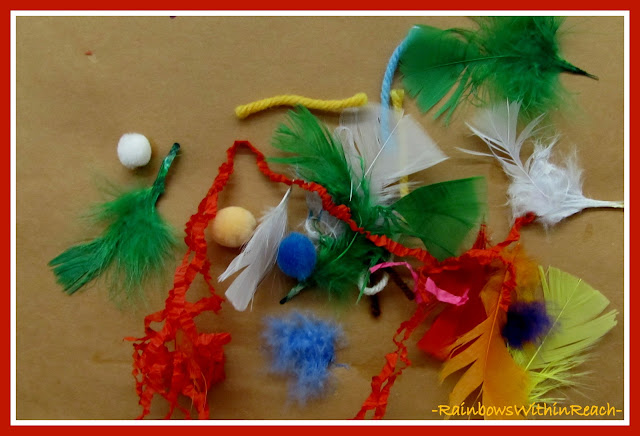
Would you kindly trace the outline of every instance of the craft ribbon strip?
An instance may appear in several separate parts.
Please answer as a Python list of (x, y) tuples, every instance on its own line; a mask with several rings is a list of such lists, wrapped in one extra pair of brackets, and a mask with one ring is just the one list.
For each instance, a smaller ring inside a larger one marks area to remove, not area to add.
[[(429, 277), (426, 282), (426, 291), (433, 295), (439, 301), (459, 306), (465, 304), (468, 300), (468, 289), (460, 296), (454, 295), (438, 287), (433, 280)], [(412, 265), (407, 262), (384, 262), (370, 268), (370, 272), (373, 273), (382, 268), (387, 268), (395, 266), (404, 266), (409, 270), (415, 284), (418, 282), (418, 275), (413, 268)]]
[[(200, 203), (197, 211), (186, 224), (185, 242), (188, 248), (181, 265), (176, 269), (173, 287), (170, 291), (163, 310), (145, 317), (145, 337), (124, 339), (134, 342), (134, 368), (132, 373), (136, 379), (136, 388), (143, 411), (139, 418), (149, 415), (152, 397), (157, 393), (170, 402), (169, 419), (176, 407), (189, 418), (189, 411), (177, 404), (180, 393), (192, 399), (200, 419), (209, 418), (209, 408), (206, 397), (211, 385), (224, 379), (224, 354), (221, 348), (232, 339), (228, 333), (199, 333), (194, 321), (195, 317), (206, 310), (218, 312), (224, 299), (215, 293), (209, 269), (210, 263), (207, 257), (207, 246), (204, 230), (217, 213), (218, 195), (225, 187), (234, 169), (234, 159), (239, 148), (246, 147), (255, 155), (257, 168), (272, 181), (296, 186), (318, 194), (326, 211), (344, 222), (354, 231), (362, 234), (377, 246), (383, 247), (398, 257), (412, 257), (424, 264), (419, 268), (416, 288), (420, 303), (411, 319), (402, 323), (394, 338), (397, 350), (386, 355), (387, 362), (380, 374), (372, 378), (372, 391), (355, 418), (363, 419), (368, 410), (376, 409), (374, 418), (382, 418), (385, 412), (390, 389), (403, 368), (397, 368), (398, 359), (405, 364), (405, 368), (411, 364), (405, 343), (417, 326), (422, 323), (437, 301), (433, 294), (426, 291), (427, 276), (438, 272), (459, 270), (464, 259), (471, 259), (485, 265), (497, 259), (506, 263), (509, 278), (504, 281), (500, 301), (502, 307), (508, 307), (510, 294), (515, 286), (514, 267), (500, 254), (503, 249), (520, 238), (520, 227), (536, 219), (533, 214), (518, 218), (504, 241), (490, 248), (473, 248), (457, 258), (450, 258), (440, 262), (424, 249), (408, 248), (384, 235), (374, 235), (354, 222), (348, 206), (335, 204), (325, 188), (315, 183), (291, 179), (270, 169), (263, 154), (247, 141), (237, 141), (226, 151), (227, 159), (219, 168), (219, 172), (207, 194)], [(185, 295), (198, 273), (202, 274), (211, 294), (194, 303), (186, 302)], [(160, 330), (153, 330), (151, 323), (165, 322)], [(405, 331), (400, 340), (395, 338)]]

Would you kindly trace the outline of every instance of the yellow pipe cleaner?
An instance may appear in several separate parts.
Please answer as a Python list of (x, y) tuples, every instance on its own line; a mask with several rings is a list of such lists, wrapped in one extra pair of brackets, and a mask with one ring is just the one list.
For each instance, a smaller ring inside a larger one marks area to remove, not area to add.
[(250, 115), (272, 107), (281, 106), (290, 106), (301, 105), (311, 109), (332, 112), (339, 112), (346, 108), (366, 105), (368, 101), (366, 93), (359, 93), (351, 97), (341, 100), (326, 100), (312, 99), (297, 95), (281, 95), (256, 101), (248, 104), (237, 106), (235, 109), (236, 116), (240, 119), (244, 119)]
[[(400, 113), (402, 110), (404, 96), (405, 94), (403, 89), (393, 89), (390, 94), (392, 105), (397, 113)], [(409, 182), (408, 176), (403, 176), (400, 181), (401, 186), (400, 189), (400, 195), (403, 196), (407, 195), (409, 192), (408, 182)]]

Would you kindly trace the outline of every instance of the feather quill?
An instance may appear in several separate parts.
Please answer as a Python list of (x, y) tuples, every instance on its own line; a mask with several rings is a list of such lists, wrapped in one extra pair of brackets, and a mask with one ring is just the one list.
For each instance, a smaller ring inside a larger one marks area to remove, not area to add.
[(588, 357), (588, 353), (598, 341), (616, 325), (617, 310), (604, 311), (609, 304), (608, 299), (581, 279), (555, 268), (549, 268), (546, 274), (540, 266), (539, 269), (547, 311), (552, 322), (551, 328), (540, 340), (538, 344), (519, 349), (510, 349), (515, 361), (528, 373), (531, 383), (531, 391), (529, 395), (529, 402), (553, 402), (559, 399), (546, 396), (551, 390), (562, 387), (575, 385), (576, 374), (571, 371), (586, 361)]
[(378, 204), (388, 204), (400, 197), (401, 186), (396, 184), (401, 178), (433, 166), (447, 159), (447, 157), (427, 134), (421, 126), (408, 115), (404, 116), (401, 111), (390, 113), (390, 124), (387, 129), (390, 134), (385, 139), (381, 123), (381, 106), (377, 104), (371, 104), (362, 108), (351, 108), (341, 112), (340, 125), (336, 130), (336, 135), (342, 139), (342, 143), (345, 148), (345, 154), (349, 161), (355, 178), (368, 177), (372, 201)]
[(458, 105), (467, 98), (474, 104), (485, 104), (507, 99), (524, 101), (527, 116), (534, 117), (557, 106), (568, 94), (560, 82), (559, 73), (566, 72), (596, 79), (596, 77), (564, 60), (561, 55), (557, 33), (563, 22), (563, 18), (538, 16), (502, 16), (498, 17), (476, 17), (477, 30), (451, 29), (443, 30), (427, 26), (414, 26), (408, 34), (406, 47), (400, 59), (400, 69), (404, 77), (404, 84), (409, 94), (417, 99), (417, 104), (424, 112), (428, 111), (453, 90), (448, 99), (436, 114), (436, 118), (446, 112), (447, 123)]
[(225, 271), (217, 279), (222, 282), (235, 273), (243, 269), (239, 276), (234, 280), (225, 293), (225, 295), (237, 311), (244, 311), (255, 294), (257, 287), (270, 269), (275, 263), (279, 244), (282, 239), (287, 228), (287, 206), (291, 191), (290, 187), (277, 207), (272, 209), (261, 218), (261, 222), (255, 230), (251, 238), (247, 243), (240, 254), (233, 260)]
[[(506, 315), (499, 302), (505, 277), (505, 271), (500, 271), (491, 277), (481, 292), (481, 296), (488, 318), (460, 337), (447, 349), (451, 357), (444, 363), (440, 375), (441, 381), (461, 369), (468, 367), (458, 381), (449, 396), (449, 402), (451, 406), (461, 405), (476, 389), (481, 388), (482, 404), (487, 407), (522, 406), (526, 404), (528, 389), (528, 380), (527, 373), (513, 361), (500, 332), (505, 321)], [(504, 416), (514, 418), (518, 416)]]
[(587, 208), (599, 208), (604, 207), (621, 208), (625, 205), (620, 201), (602, 201), (585, 197), (582, 192), (581, 169), (578, 167), (574, 156), (569, 157), (562, 167), (551, 162), (552, 150), (557, 141), (557, 137), (546, 144), (535, 139), (533, 152), (524, 163), (520, 157), (523, 144), (533, 136), (543, 114), (531, 122), (517, 135), (518, 114), (521, 107), (521, 102), (505, 102), (488, 109), (484, 109), (469, 128), (489, 146), (490, 154), (461, 149), (461, 151), (474, 155), (494, 157), (499, 161), (507, 175), (511, 178), (512, 182), (508, 189), (509, 202), (514, 218), (533, 212), (545, 226), (551, 226), (565, 218)]

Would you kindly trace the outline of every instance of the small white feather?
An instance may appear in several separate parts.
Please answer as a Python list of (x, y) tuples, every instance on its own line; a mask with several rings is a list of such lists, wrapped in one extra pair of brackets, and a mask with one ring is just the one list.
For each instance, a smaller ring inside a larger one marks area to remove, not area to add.
[(340, 139), (345, 149), (345, 154), (351, 165), (355, 178), (360, 179), (364, 176), (369, 178), (371, 196), (379, 204), (388, 204), (399, 197), (400, 186), (396, 184), (401, 178), (433, 166), (447, 159), (447, 157), (427, 134), (422, 127), (409, 116), (389, 110), (389, 125), (385, 131), (390, 133), (387, 138), (383, 138), (381, 122), (381, 106), (377, 104), (370, 104), (364, 107), (350, 108), (343, 111), (340, 118), (340, 124), (335, 133)]
[(500, 163), (512, 182), (508, 189), (509, 202), (514, 217), (522, 216), (529, 212), (535, 213), (540, 221), (546, 226), (554, 225), (561, 220), (586, 208), (601, 207), (623, 208), (623, 202), (595, 200), (585, 197), (582, 192), (581, 169), (577, 166), (575, 153), (567, 158), (563, 167), (551, 163), (552, 150), (557, 141), (557, 137), (545, 144), (538, 140), (533, 140), (534, 150), (530, 157), (523, 163), (520, 158), (523, 143), (532, 137), (536, 132), (536, 128), (544, 115), (533, 120), (517, 136), (517, 125), (520, 102), (506, 102), (489, 109), (483, 110), (472, 125), (467, 124), (471, 131), (487, 144), (491, 153), (484, 153), (461, 149), (460, 150), (470, 154), (495, 157)]
[(289, 188), (278, 206), (267, 212), (261, 219), (251, 238), (247, 243), (240, 254), (232, 261), (228, 267), (217, 279), (222, 282), (235, 273), (244, 268), (224, 294), (237, 311), (244, 311), (254, 296), (258, 286), (276, 261), (278, 248), (287, 228), (287, 204), (292, 189)]

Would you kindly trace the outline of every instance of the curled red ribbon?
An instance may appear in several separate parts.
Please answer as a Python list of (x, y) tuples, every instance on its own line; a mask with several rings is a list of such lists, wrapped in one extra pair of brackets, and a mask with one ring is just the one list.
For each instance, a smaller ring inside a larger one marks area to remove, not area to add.
[[(532, 222), (536, 217), (532, 214), (517, 218), (506, 240), (490, 248), (473, 248), (457, 258), (452, 258), (439, 262), (425, 250), (418, 248), (408, 248), (384, 235), (374, 235), (354, 222), (348, 206), (335, 204), (326, 189), (319, 184), (291, 179), (270, 169), (263, 154), (247, 141), (236, 141), (226, 152), (227, 159), (221, 166), (211, 187), (186, 225), (185, 242), (188, 248), (179, 267), (175, 271), (173, 285), (166, 300), (164, 309), (145, 317), (144, 324), (145, 335), (141, 338), (125, 337), (133, 343), (134, 375), (140, 404), (143, 408), (140, 419), (149, 414), (153, 395), (162, 395), (171, 405), (166, 418), (170, 418), (177, 407), (190, 419), (189, 411), (178, 404), (179, 395), (183, 395), (191, 399), (200, 419), (209, 419), (209, 406), (206, 397), (212, 386), (224, 379), (225, 358), (223, 348), (231, 339), (229, 333), (200, 333), (194, 321), (195, 317), (205, 311), (219, 312), (223, 298), (216, 294), (209, 271), (210, 263), (207, 257), (207, 246), (204, 231), (216, 214), (219, 193), (223, 190), (234, 170), (234, 161), (238, 148), (245, 147), (255, 155), (257, 168), (272, 181), (289, 185), (296, 185), (307, 191), (318, 193), (327, 212), (344, 222), (354, 231), (362, 234), (377, 246), (383, 247), (398, 257), (412, 257), (423, 264), (417, 271), (418, 276), (419, 304), (413, 316), (399, 327), (393, 339), (397, 351), (387, 354), (383, 370), (372, 379), (372, 391), (355, 418), (363, 419), (368, 410), (375, 410), (374, 418), (383, 418), (391, 387), (404, 368), (397, 366), (400, 360), (406, 367), (411, 364), (405, 343), (417, 326), (421, 324), (435, 305), (436, 299), (425, 290), (428, 275), (459, 269), (463, 259), (472, 259), (483, 265), (498, 259), (508, 262), (501, 254), (502, 249), (519, 239), (522, 225)], [(198, 273), (202, 274), (211, 294), (194, 303), (186, 301), (186, 294)], [(505, 282), (500, 304), (508, 308), (510, 294), (515, 286), (515, 270), (511, 264), (506, 266), (510, 276)], [(164, 323), (158, 331), (151, 327), (151, 323)]]

